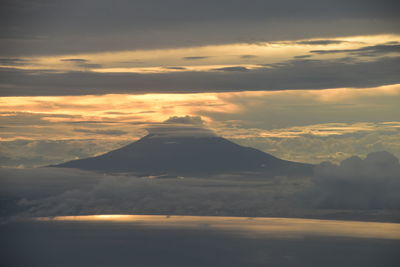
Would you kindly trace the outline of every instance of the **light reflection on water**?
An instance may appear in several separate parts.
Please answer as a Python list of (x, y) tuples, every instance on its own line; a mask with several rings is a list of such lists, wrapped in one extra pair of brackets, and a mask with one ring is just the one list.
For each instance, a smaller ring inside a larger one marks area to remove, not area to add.
[(400, 239), (400, 224), (396, 223), (367, 222), (353, 221), (329, 220), (289, 218), (258, 218), (236, 217), (200, 216), (174, 216), (152, 215), (129, 215), (107, 214), (105, 215), (65, 216), (51, 217), (43, 217), (35, 219), (41, 221), (66, 221), (89, 222), (102, 222), (130, 224), (134, 226), (162, 228), (173, 228), (206, 229), (232, 232), (238, 235), (243, 235), (255, 237), (263, 237), (268, 236), (293, 238), (307, 236), (328, 236), (389, 239)]

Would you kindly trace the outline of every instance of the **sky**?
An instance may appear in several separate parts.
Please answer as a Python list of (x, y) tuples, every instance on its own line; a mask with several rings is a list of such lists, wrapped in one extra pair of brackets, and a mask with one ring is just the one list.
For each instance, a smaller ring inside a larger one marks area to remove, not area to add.
[(291, 0), (269, 1), (254, 0), (184, 1), (180, 0), (126, 1), (83, 0), (79, 1), (18, 0), (6, 1), (0, 3), (0, 165), (4, 167), (36, 167), (100, 154), (132, 142), (147, 134), (147, 130), (172, 120), (178, 123), (199, 125), (240, 144), (254, 147), (284, 159), (318, 164), (323, 161), (338, 163), (353, 155), (363, 156), (376, 151), (387, 151), (400, 158), (400, 25), (398, 1), (356, 0), (341, 1), (313, 0), (299, 1)]

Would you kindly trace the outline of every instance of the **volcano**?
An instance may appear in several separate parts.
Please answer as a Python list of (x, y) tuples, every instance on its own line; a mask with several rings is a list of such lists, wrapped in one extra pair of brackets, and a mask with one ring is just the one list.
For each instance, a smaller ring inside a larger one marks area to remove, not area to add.
[(150, 133), (139, 140), (123, 147), (109, 152), (99, 156), (71, 161), (57, 165), (51, 167), (77, 168), (79, 169), (108, 172), (131, 172), (144, 175), (156, 175), (167, 174), (176, 175), (245, 172), (265, 172), (277, 175), (304, 175), (312, 173), (312, 165), (308, 164), (288, 161), (277, 158), (269, 154), (256, 149), (239, 145), (224, 138), (213, 135), (190, 136), (190, 135), (175, 136), (154, 134)]

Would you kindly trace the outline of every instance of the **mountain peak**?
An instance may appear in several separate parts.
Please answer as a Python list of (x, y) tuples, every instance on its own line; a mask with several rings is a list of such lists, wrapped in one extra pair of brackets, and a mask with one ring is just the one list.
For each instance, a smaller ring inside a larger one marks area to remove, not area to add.
[(278, 175), (302, 174), (309, 174), (312, 170), (312, 165), (287, 161), (253, 148), (241, 146), (215, 134), (210, 130), (192, 125), (183, 127), (154, 127), (149, 130), (149, 134), (135, 142), (120, 148), (96, 157), (70, 161), (52, 167), (64, 167), (109, 172), (131, 172), (143, 175), (173, 174), (178, 175), (221, 173), (249, 171), (258, 172), (265, 172)]

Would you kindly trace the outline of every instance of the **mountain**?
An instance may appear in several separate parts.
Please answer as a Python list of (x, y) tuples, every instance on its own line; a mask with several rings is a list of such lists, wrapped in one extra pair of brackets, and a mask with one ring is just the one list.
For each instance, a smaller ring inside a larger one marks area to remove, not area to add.
[(235, 172), (245, 171), (266, 172), (277, 175), (308, 174), (312, 172), (312, 165), (287, 161), (280, 159), (256, 149), (239, 145), (221, 137), (215, 136), (161, 136), (151, 133), (139, 140), (121, 148), (114, 150), (99, 156), (66, 162), (52, 167), (61, 167), (110, 172), (132, 172), (144, 175), (150, 175), (173, 174), (179, 175), (184, 174), (201, 174)]

